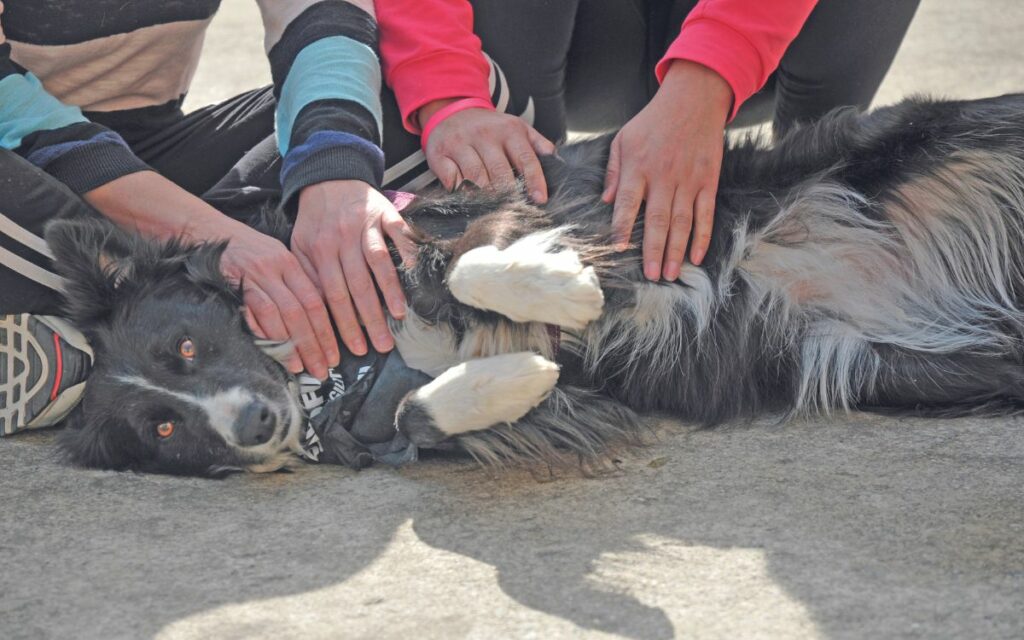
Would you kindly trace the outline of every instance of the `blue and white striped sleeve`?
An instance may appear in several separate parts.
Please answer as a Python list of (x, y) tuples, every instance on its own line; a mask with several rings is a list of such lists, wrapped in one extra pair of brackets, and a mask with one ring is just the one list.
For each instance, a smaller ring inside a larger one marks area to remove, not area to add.
[[(381, 71), (377, 48), (377, 26), (372, 14), (344, 0), (297, 0), (290, 2), (259, 0), (267, 30), (268, 50), (277, 101), (276, 124), (277, 141), (283, 160), (281, 175), (284, 202), (289, 202), (306, 186), (327, 180), (358, 179), (379, 187), (383, 178), (384, 160), (381, 144)], [(280, 25), (280, 38), (274, 38), (274, 25)]]
[(77, 193), (82, 194), (121, 176), (148, 169), (147, 165), (137, 158), (119, 135), (86, 119), (78, 108), (64, 104), (48, 93), (37, 78), (14, 63), (10, 57), (10, 45), (4, 42), (0, 47), (0, 147), (14, 151), (67, 185)]

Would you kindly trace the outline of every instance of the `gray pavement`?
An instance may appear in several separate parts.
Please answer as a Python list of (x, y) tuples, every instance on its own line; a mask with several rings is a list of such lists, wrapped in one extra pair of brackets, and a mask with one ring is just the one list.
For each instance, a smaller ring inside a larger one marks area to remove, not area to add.
[[(544, 482), (520, 472), (496, 475), (462, 461), (433, 459), (400, 471), (305, 467), (290, 475), (236, 477), (220, 482), (86, 471), (63, 467), (53, 456), (52, 434), (40, 433), (0, 441), (0, 638), (570, 638), (575, 637), (686, 638), (1021, 638), (1024, 634), (1024, 432), (1021, 420), (924, 420), (857, 415), (782, 426), (766, 424), (700, 431), (666, 423), (658, 442), (625, 456), (616, 474), (596, 479), (570, 475)], [(970, 97), (1024, 89), (1024, 58), (1019, 50), (1024, 7), (1018, 0), (974, 2), (926, 0), (879, 98), (880, 105), (914, 92)], [(267, 81), (254, 2), (227, 0), (217, 20), (190, 104), (197, 106)]]

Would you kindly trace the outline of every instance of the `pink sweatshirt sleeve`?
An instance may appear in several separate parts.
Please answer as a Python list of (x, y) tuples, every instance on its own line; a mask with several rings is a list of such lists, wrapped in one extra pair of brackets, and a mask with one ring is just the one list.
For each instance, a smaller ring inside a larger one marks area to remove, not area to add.
[(490, 66), (483, 55), (480, 40), (473, 32), (472, 8), (468, 0), (375, 0), (375, 6), (380, 36), (380, 48), (385, 81), (395, 93), (405, 128), (412, 133), (420, 134), (420, 129), (414, 117), (418, 109), (433, 100), (453, 98), (481, 98), (490, 102), (489, 80)]
[(689, 60), (706, 66), (721, 75), (733, 89), (734, 99), (730, 120), (746, 100), (762, 87), (777, 66), (789, 44), (793, 42), (818, 0), (701, 0), (684, 21), (679, 34), (654, 70), (659, 81), (663, 80), (673, 60)]

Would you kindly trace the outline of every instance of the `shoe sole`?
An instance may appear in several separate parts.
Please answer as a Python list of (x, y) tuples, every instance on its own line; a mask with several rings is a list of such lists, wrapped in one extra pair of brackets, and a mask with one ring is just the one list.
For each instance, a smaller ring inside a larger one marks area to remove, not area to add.
[(82, 382), (61, 390), (64, 372), (63, 360), (69, 347), (86, 354), (91, 362), (93, 354), (83, 335), (65, 321), (56, 317), (25, 314), (0, 316), (0, 435), (9, 435), (17, 431), (53, 425), (65, 417), (81, 398), (86, 383)]

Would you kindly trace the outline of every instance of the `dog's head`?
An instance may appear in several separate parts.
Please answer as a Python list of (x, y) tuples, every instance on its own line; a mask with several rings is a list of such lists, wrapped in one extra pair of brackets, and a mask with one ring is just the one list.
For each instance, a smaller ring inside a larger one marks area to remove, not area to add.
[(217, 477), (236, 470), (271, 471), (287, 465), (297, 450), (302, 419), (292, 378), (274, 358), (274, 348), (258, 345), (241, 314), (241, 293), (221, 276), (219, 265), (225, 244), (187, 245), (177, 241), (155, 242), (128, 235), (102, 220), (56, 221), (47, 228), (46, 239), (67, 282), (66, 309), (69, 318), (88, 336), (96, 358), (81, 404), (67, 418), (59, 443), (72, 461), (87, 467)]

